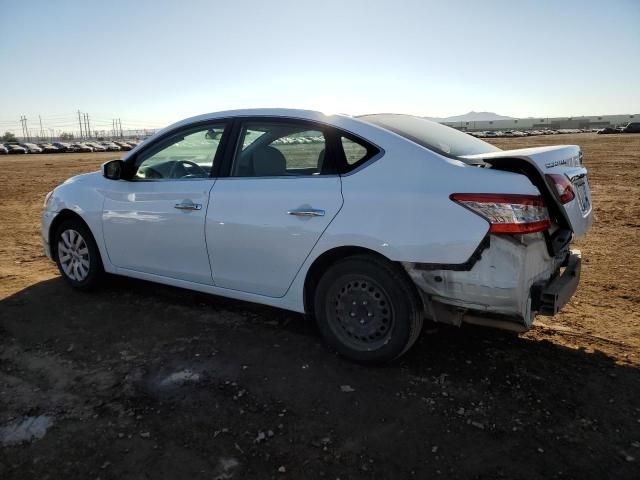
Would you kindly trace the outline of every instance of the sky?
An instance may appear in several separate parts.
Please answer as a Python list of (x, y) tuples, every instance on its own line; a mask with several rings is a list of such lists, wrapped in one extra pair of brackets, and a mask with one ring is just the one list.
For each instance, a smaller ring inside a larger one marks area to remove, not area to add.
[(266, 1), (168, 0), (0, 0), (0, 130), (20, 130), (19, 117), (25, 114), (32, 129), (40, 116), (46, 127), (60, 129), (72, 124), (77, 110), (88, 113), (95, 126), (110, 126), (112, 118), (120, 118), (124, 127), (160, 127), (192, 115), (234, 108), (271, 107), (309, 108), (329, 113), (393, 112), (429, 116), (449, 116), (473, 111), (490, 111), (517, 117), (541, 117), (640, 113), (640, 0), (494, 0), (429, 1), (425, 0), (270, 0)]

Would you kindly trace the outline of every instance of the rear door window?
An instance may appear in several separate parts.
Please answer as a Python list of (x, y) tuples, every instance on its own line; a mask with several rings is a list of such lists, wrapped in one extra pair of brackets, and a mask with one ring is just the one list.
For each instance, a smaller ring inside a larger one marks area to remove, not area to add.
[(326, 173), (327, 157), (327, 139), (322, 128), (310, 128), (310, 124), (284, 120), (283, 121), (246, 123), (242, 127), (235, 156), (231, 170), (231, 176), (238, 177), (299, 176), (318, 175)]
[(363, 145), (356, 142), (345, 137), (341, 137), (341, 142), (342, 146), (345, 156), (346, 163), (351, 166), (357, 163), (362, 160), (366, 157), (368, 153), (367, 148)]
[(341, 153), (343, 157), (343, 161), (338, 161), (338, 168), (340, 173), (347, 173), (361, 166), (380, 152), (378, 148), (359, 138), (357, 138), (345, 133), (340, 133), (339, 136)]

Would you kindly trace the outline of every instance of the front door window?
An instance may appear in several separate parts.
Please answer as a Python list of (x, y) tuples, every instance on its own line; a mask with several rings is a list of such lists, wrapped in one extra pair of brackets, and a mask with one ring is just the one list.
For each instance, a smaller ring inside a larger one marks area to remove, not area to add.
[(210, 176), (212, 167), (224, 130), (224, 125), (202, 127), (196, 130), (190, 130), (173, 137), (164, 142), (160, 146), (141, 156), (136, 163), (136, 168), (133, 180), (143, 180), (141, 181), (175, 179), (180, 180), (198, 178), (206, 178)]

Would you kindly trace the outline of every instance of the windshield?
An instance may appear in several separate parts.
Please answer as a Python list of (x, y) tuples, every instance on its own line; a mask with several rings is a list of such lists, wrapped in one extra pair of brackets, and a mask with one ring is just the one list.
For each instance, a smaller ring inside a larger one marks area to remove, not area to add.
[(456, 157), (500, 151), (500, 149), (475, 137), (447, 126), (421, 118), (408, 115), (396, 114), (375, 114), (360, 116), (356, 118), (389, 130), (410, 140), (424, 147), (449, 157)]

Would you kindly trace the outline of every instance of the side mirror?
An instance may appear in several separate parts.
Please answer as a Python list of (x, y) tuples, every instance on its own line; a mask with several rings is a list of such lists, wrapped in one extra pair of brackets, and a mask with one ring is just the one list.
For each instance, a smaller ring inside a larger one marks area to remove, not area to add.
[(124, 162), (119, 159), (104, 163), (102, 167), (103, 172), (103, 176), (108, 179), (117, 180), (121, 179), (122, 171), (123, 173)]

